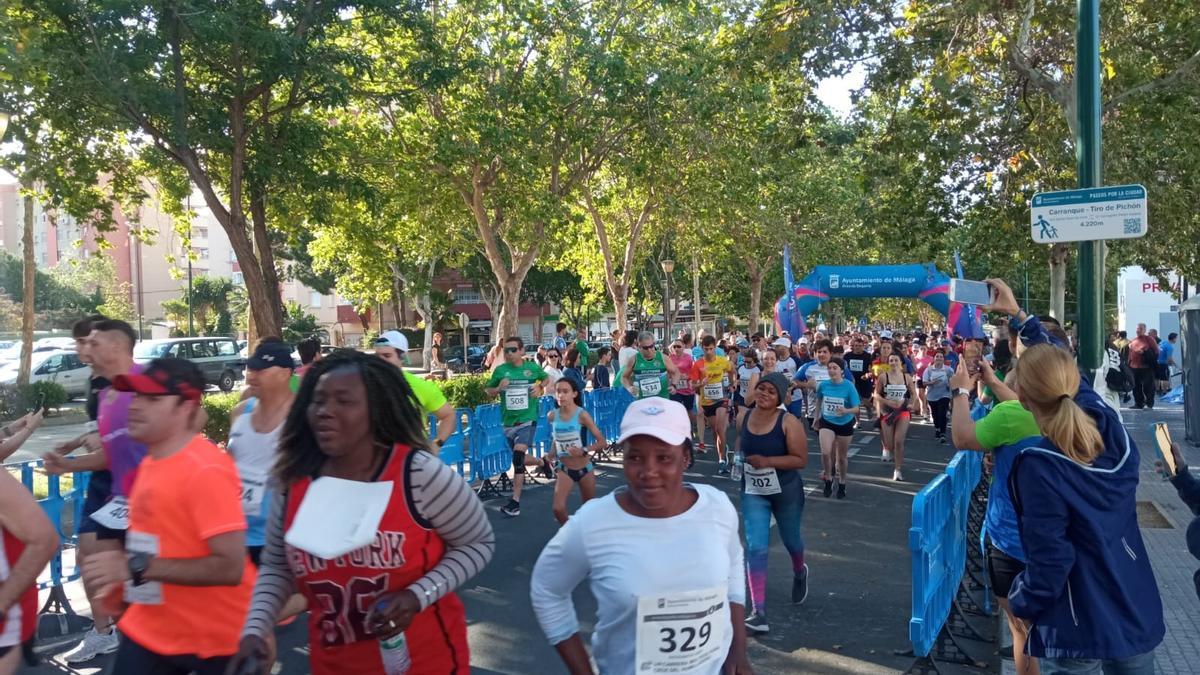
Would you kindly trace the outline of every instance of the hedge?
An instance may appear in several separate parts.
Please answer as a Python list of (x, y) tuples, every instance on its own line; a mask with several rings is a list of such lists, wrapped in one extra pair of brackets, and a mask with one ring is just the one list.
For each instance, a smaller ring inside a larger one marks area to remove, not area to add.
[(204, 430), (205, 436), (213, 442), (218, 444), (227, 443), (230, 429), (230, 416), (233, 409), (241, 400), (241, 394), (236, 392), (205, 395), (202, 402), (208, 417)]
[(485, 390), (489, 375), (462, 375), (452, 377), (446, 380), (436, 381), (439, 387), (452, 406), (456, 408), (471, 408), (496, 401), (495, 397), (489, 396)]
[(69, 398), (64, 388), (59, 384), (48, 381), (39, 381), (28, 385), (18, 386), (14, 384), (6, 385), (0, 385), (0, 421), (8, 422), (19, 418), (32, 411), (42, 399), (44, 393), (44, 407), (55, 409), (60, 408), (68, 402)]

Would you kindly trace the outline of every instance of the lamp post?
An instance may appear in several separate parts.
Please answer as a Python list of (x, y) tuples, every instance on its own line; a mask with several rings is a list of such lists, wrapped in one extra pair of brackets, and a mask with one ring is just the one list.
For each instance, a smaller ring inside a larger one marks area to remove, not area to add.
[(468, 357), (468, 347), (469, 343), (468, 330), (470, 322), (470, 318), (467, 313), (463, 312), (457, 316), (459, 326), (463, 333), (463, 338), (462, 354), (463, 361), (464, 373), (470, 373)]
[(665, 293), (663, 307), (664, 335), (664, 344), (668, 343), (671, 339), (671, 323), (670, 312), (671, 290), (671, 280), (675, 265), (675, 261), (670, 259), (664, 259), (660, 263), (662, 269), (665, 275)]
[(194, 324), (193, 293), (193, 272), (191, 256), (192, 250), (192, 215), (190, 205), (190, 192), (187, 198), (186, 206), (188, 221), (188, 249), (186, 253), (187, 261), (187, 276), (188, 290), (187, 294), (188, 302), (188, 337), (195, 337)]

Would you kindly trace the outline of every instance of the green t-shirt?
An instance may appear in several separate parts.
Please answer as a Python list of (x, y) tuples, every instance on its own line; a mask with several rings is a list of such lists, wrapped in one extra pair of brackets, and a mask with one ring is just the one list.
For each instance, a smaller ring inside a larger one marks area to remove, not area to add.
[(519, 366), (513, 366), (506, 362), (497, 367), (492, 373), (487, 385), (490, 389), (497, 387), (502, 380), (508, 379), (507, 388), (499, 393), (502, 409), (502, 426), (509, 427), (536, 420), (538, 412), (538, 399), (532, 395), (532, 385), (547, 379), (548, 375), (540, 366), (530, 360)]
[(578, 365), (581, 371), (587, 368), (589, 364), (589, 355), (590, 355), (588, 343), (582, 339), (577, 339), (574, 346), (579, 353), (579, 360)]
[(1028, 437), (1042, 435), (1032, 414), (1017, 401), (1010, 401), (999, 402), (984, 418), (976, 422), (975, 431), (976, 437), (982, 447), (989, 450), (1005, 445), (1012, 444)]
[(407, 371), (403, 371), (404, 377), (412, 389), (420, 407), (428, 413), (434, 413), (448, 402), (438, 385), (431, 381), (414, 375)]
[(633, 383), (638, 393), (638, 399), (656, 396), (665, 398), (669, 397), (668, 373), (662, 353), (657, 351), (653, 359), (646, 360), (639, 351), (633, 363)]

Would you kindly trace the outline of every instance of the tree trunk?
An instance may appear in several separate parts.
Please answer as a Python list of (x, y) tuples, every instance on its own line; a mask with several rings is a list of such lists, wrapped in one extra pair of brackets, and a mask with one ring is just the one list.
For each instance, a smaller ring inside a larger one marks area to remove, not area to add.
[(391, 308), (396, 329), (399, 329), (403, 324), (400, 308), (400, 299), (403, 293), (403, 288), (404, 284), (399, 275), (393, 272), (391, 290)]
[(520, 290), (525, 277), (524, 272), (519, 276), (515, 273), (510, 273), (500, 287), (499, 310), (493, 321), (493, 343), (497, 343), (510, 337), (518, 335)]
[(762, 285), (765, 272), (765, 266), (760, 266), (755, 260), (747, 259), (745, 261), (750, 278), (750, 315), (748, 319), (751, 333), (755, 332), (755, 327), (761, 318), (761, 305)]
[(280, 279), (274, 263), (274, 253), (270, 243), (267, 226), (266, 205), (266, 196), (260, 188), (253, 185), (250, 189), (251, 202), (250, 204), (251, 218), (257, 256), (251, 262), (258, 265), (262, 276), (266, 305), (265, 310), (270, 316), (270, 328), (274, 331), (267, 335), (281, 335), (284, 316), (283, 304), (280, 292)]
[[(1049, 315), (1061, 322), (1065, 321), (1065, 304), (1067, 261), (1071, 250), (1070, 245), (1061, 243), (1052, 245), (1050, 252), (1050, 286)], [(1032, 314), (1037, 314), (1028, 308), (1026, 309)]]
[(26, 179), (21, 181), (24, 189), (23, 202), (23, 231), (22, 238), (23, 260), (23, 297), (21, 337), (22, 341), (17, 380), (17, 385), (27, 385), (30, 380), (35, 318), (34, 306), (35, 298), (35, 257), (33, 232), (34, 226), (34, 208), (33, 183)]
[(629, 303), (628, 298), (629, 289), (627, 285), (619, 286), (611, 293), (614, 307), (618, 330), (623, 334), (628, 327), (628, 323), (627, 316)]
[(693, 300), (695, 325), (693, 329), (693, 335), (698, 336), (701, 326), (700, 284), (698, 259), (693, 255)]

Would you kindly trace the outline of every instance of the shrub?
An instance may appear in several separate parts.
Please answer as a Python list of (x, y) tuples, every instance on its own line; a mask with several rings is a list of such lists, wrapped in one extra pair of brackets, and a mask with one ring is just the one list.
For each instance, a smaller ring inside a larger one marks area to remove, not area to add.
[(42, 381), (18, 387), (16, 384), (0, 385), (0, 421), (8, 422), (21, 417), (35, 408), (45, 394), (44, 405), (49, 408), (61, 408), (69, 399), (64, 388), (56, 382)]
[(202, 403), (208, 418), (203, 431), (204, 435), (214, 443), (221, 444), (227, 442), (230, 429), (230, 418), (232, 410), (241, 400), (241, 393), (231, 392), (227, 393), (211, 394), (204, 396)]
[(488, 403), (494, 402), (495, 398), (488, 395), (485, 390), (489, 375), (461, 375), (442, 381), (436, 381), (439, 387), (452, 406), (456, 408), (471, 408)]

